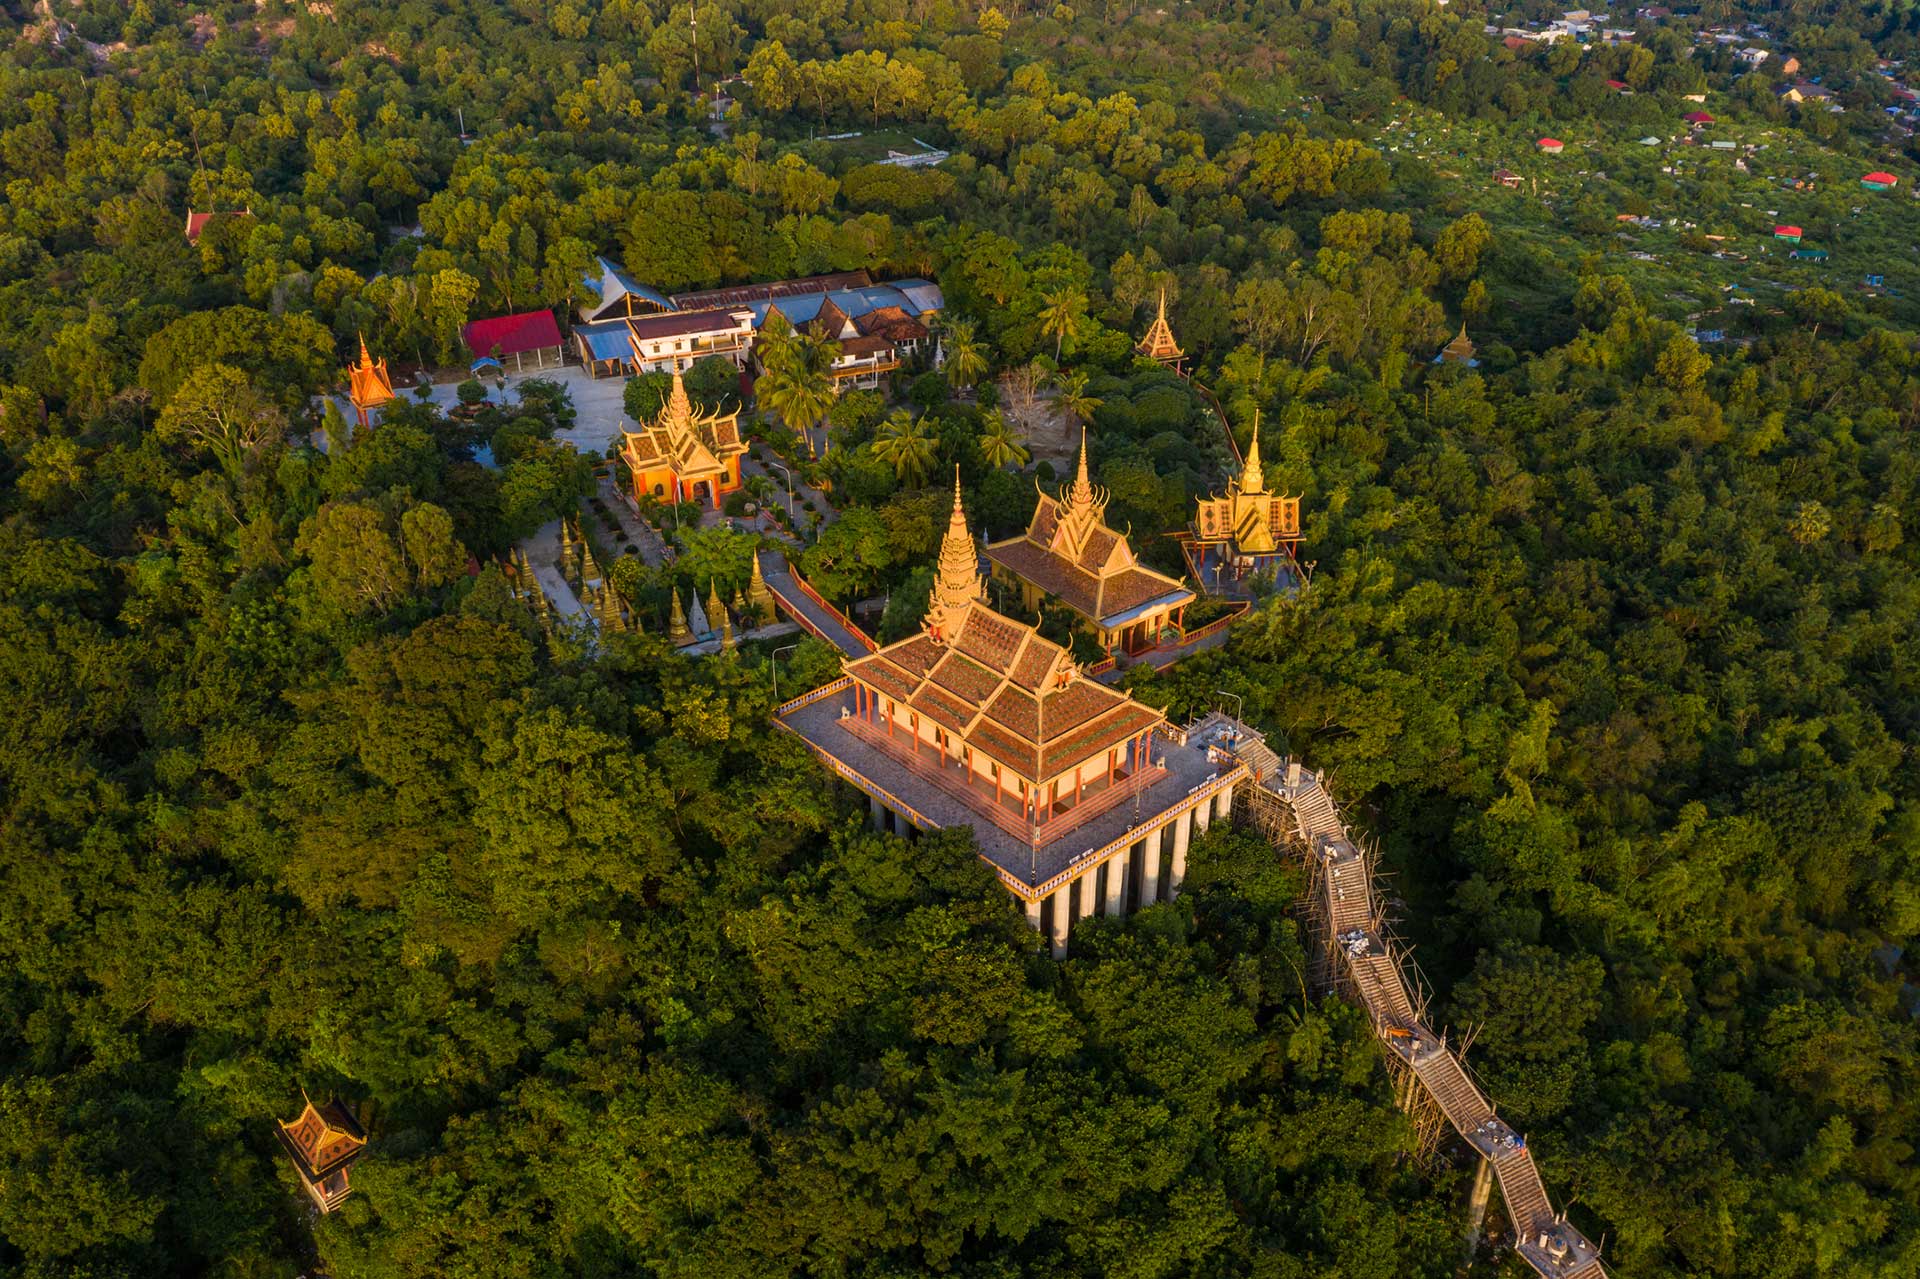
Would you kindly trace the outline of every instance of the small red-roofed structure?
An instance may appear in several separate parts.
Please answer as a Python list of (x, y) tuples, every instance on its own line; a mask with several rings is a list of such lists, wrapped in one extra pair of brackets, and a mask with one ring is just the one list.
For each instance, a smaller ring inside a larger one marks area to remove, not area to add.
[(1536, 146), (1541, 152), (1549, 154), (1559, 154), (1564, 148), (1564, 143), (1556, 138), (1544, 137), (1537, 141)]
[(1703, 111), (1695, 111), (1684, 114), (1683, 120), (1690, 125), (1697, 128), (1715, 123), (1715, 118), (1711, 113)]
[(1786, 224), (1775, 225), (1772, 233), (1775, 238), (1796, 243), (1801, 240), (1803, 233), (1802, 228), (1796, 225)]
[(504, 360), (511, 356), (516, 371), (523, 368), (525, 355), (536, 355), (536, 367), (546, 368), (550, 359), (557, 366), (563, 362), (562, 338), (552, 312), (549, 309), (472, 321), (463, 329), (463, 338), (476, 360), (491, 359)]
[(1898, 183), (1898, 176), (1881, 170), (1865, 174), (1860, 180), (1861, 186), (1866, 189), (1876, 191), (1884, 191), (1890, 189)]

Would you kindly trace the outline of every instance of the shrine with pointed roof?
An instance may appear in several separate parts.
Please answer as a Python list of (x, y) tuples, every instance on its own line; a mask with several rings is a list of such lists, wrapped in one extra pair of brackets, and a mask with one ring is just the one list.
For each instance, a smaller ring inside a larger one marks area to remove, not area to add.
[(1061, 497), (1040, 493), (1027, 532), (985, 547), (995, 577), (1019, 587), (1024, 608), (1036, 612), (1044, 600), (1056, 600), (1084, 620), (1106, 652), (1138, 653), (1179, 636), (1184, 608), (1197, 596), (1180, 581), (1140, 564), (1125, 535), (1103, 522), (1108, 495), (1090, 481), (1087, 445), (1084, 430), (1076, 478)]
[(360, 1121), (346, 1105), (336, 1099), (319, 1108), (303, 1096), (304, 1108), (296, 1120), (276, 1124), (276, 1136), (289, 1156), (300, 1182), (321, 1213), (332, 1212), (349, 1194), (348, 1169), (365, 1151), (368, 1137)]
[(363, 335), (359, 342), (360, 352), (359, 362), (345, 370), (349, 400), (355, 410), (357, 425), (364, 428), (371, 424), (370, 414), (374, 409), (382, 407), (395, 398), (385, 358), (372, 359)]
[(1300, 540), (1300, 498), (1268, 492), (1259, 447), (1259, 422), (1256, 414), (1251, 440), (1239, 476), (1228, 480), (1226, 494), (1199, 500), (1190, 536), (1182, 542), (1190, 568), (1203, 589), (1230, 596), (1244, 594), (1245, 579), (1264, 570), (1272, 570), (1281, 587), (1298, 578), (1297, 548)]
[(704, 501), (716, 509), (725, 495), (740, 487), (740, 458), (748, 449), (740, 434), (737, 410), (707, 413), (696, 409), (687, 393), (681, 373), (675, 371), (668, 399), (653, 422), (623, 436), (622, 456), (631, 473), (635, 496), (666, 501)]
[(1156, 317), (1143, 339), (1134, 349), (1136, 353), (1179, 372), (1186, 353), (1180, 348), (1173, 335), (1167, 318), (1165, 288), (1161, 289)]
[(781, 709), (780, 723), (805, 739), (836, 772), (868, 794), (877, 824), (898, 829), (972, 825), (983, 854), (1063, 954), (1070, 924), (1105, 903), (1110, 914), (1178, 892), (1190, 837), (1226, 805), (1243, 768), (1188, 745), (1158, 711), (1087, 677), (1066, 649), (984, 602), (976, 544), (968, 533), (957, 476), (954, 502), (921, 632), (844, 663), (844, 678)]

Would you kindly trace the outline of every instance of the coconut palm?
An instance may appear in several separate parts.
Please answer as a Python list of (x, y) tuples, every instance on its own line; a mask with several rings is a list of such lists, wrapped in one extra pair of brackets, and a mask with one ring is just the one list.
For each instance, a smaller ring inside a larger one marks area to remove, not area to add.
[(829, 370), (839, 353), (838, 344), (803, 333), (789, 333), (761, 353), (763, 373), (755, 388), (758, 399), (807, 440), (810, 455), (817, 456), (810, 431), (826, 417), (836, 399)]
[(891, 465), (902, 483), (912, 487), (924, 486), (937, 461), (937, 443), (926, 418), (913, 418), (905, 409), (895, 409), (877, 428), (872, 447), (874, 456)]
[(944, 350), (944, 371), (949, 384), (956, 389), (971, 387), (987, 370), (988, 362), (984, 343), (977, 337), (974, 322), (966, 320), (956, 320), (949, 326), (942, 343)]
[(1043, 334), (1055, 337), (1056, 343), (1055, 361), (1060, 358), (1065, 340), (1078, 338), (1087, 320), (1088, 298), (1084, 291), (1073, 285), (1064, 285), (1051, 293), (1042, 293), (1042, 298), (1046, 304), (1039, 314)]
[(1023, 467), (1030, 458), (1030, 452), (1024, 445), (1018, 432), (1001, 411), (996, 409), (986, 412), (979, 444), (983, 458), (989, 466), (996, 469), (1010, 465)]
[(1087, 393), (1088, 376), (1083, 371), (1061, 372), (1054, 379), (1058, 392), (1057, 404), (1061, 411), (1068, 415), (1074, 424), (1084, 424), (1103, 403), (1101, 398)]

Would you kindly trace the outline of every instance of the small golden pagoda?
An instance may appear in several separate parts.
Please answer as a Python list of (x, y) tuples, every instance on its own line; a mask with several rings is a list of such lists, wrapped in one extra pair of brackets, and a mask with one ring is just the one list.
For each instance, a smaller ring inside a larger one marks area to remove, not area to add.
[(688, 646), (695, 642), (695, 637), (689, 625), (676, 587), (670, 587), (671, 605), (668, 632), (669, 643), (676, 648)]
[(747, 451), (739, 433), (738, 410), (708, 414), (696, 411), (685, 389), (682, 373), (673, 372), (671, 393), (656, 420), (637, 431), (623, 433), (622, 454), (631, 472), (636, 498), (652, 497), (665, 501), (694, 501), (703, 493), (708, 506), (717, 508), (722, 496), (740, 487), (739, 458)]
[(1445, 346), (1433, 360), (1435, 364), (1448, 363), (1461, 364), (1471, 368), (1478, 366), (1475, 344), (1469, 338), (1463, 321), (1458, 335)]
[(1139, 564), (1125, 535), (1102, 522), (1109, 495), (1090, 482), (1085, 428), (1075, 481), (1062, 498), (1040, 493), (1027, 533), (987, 546), (986, 553), (997, 579), (1019, 583), (1025, 608), (1036, 611), (1044, 598), (1056, 599), (1088, 622), (1106, 651), (1138, 652), (1156, 645), (1168, 630), (1178, 631), (1184, 607), (1196, 597), (1183, 583)]
[(345, 370), (350, 402), (355, 409), (357, 425), (363, 428), (370, 426), (370, 411), (384, 406), (395, 398), (385, 359), (373, 360), (362, 335), (360, 339), (360, 358), (358, 364)]
[(1188, 550), (1189, 565), (1202, 586), (1236, 583), (1257, 570), (1292, 565), (1300, 536), (1299, 498), (1267, 493), (1259, 446), (1259, 423), (1256, 411), (1252, 437), (1239, 478), (1229, 480), (1226, 495), (1200, 500)]
[(322, 1213), (332, 1212), (349, 1194), (348, 1168), (361, 1157), (367, 1144), (365, 1130), (349, 1109), (336, 1099), (319, 1108), (303, 1095), (304, 1109), (295, 1121), (277, 1124), (277, 1136), (290, 1157), (304, 1188)]
[(1157, 316), (1142, 340), (1134, 349), (1138, 354), (1180, 372), (1185, 353), (1176, 342), (1167, 319), (1165, 290), (1163, 286), (1160, 292)]

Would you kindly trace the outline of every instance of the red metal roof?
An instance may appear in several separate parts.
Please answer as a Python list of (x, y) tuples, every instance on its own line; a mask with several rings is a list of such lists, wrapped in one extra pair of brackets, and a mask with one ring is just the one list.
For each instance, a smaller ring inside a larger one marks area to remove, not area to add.
[(1802, 228), (1796, 225), (1786, 224), (1779, 224), (1774, 226), (1773, 235), (1783, 237), (1787, 236), (1798, 237), (1803, 234)]
[(1861, 182), (1874, 182), (1889, 185), (1897, 183), (1898, 179), (1896, 175), (1882, 171), (1875, 171), (1862, 176)]
[(1686, 122), (1696, 124), (1710, 124), (1715, 122), (1715, 117), (1710, 113), (1703, 111), (1694, 111), (1686, 114), (1683, 118)]
[(1539, 139), (1536, 145), (1542, 149), (1557, 150), (1563, 147), (1564, 143), (1557, 139), (1549, 137), (1544, 137)]
[(501, 355), (512, 355), (562, 345), (562, 339), (553, 314), (549, 309), (472, 321), (463, 328), (463, 339), (476, 357), (492, 356), (496, 347)]

